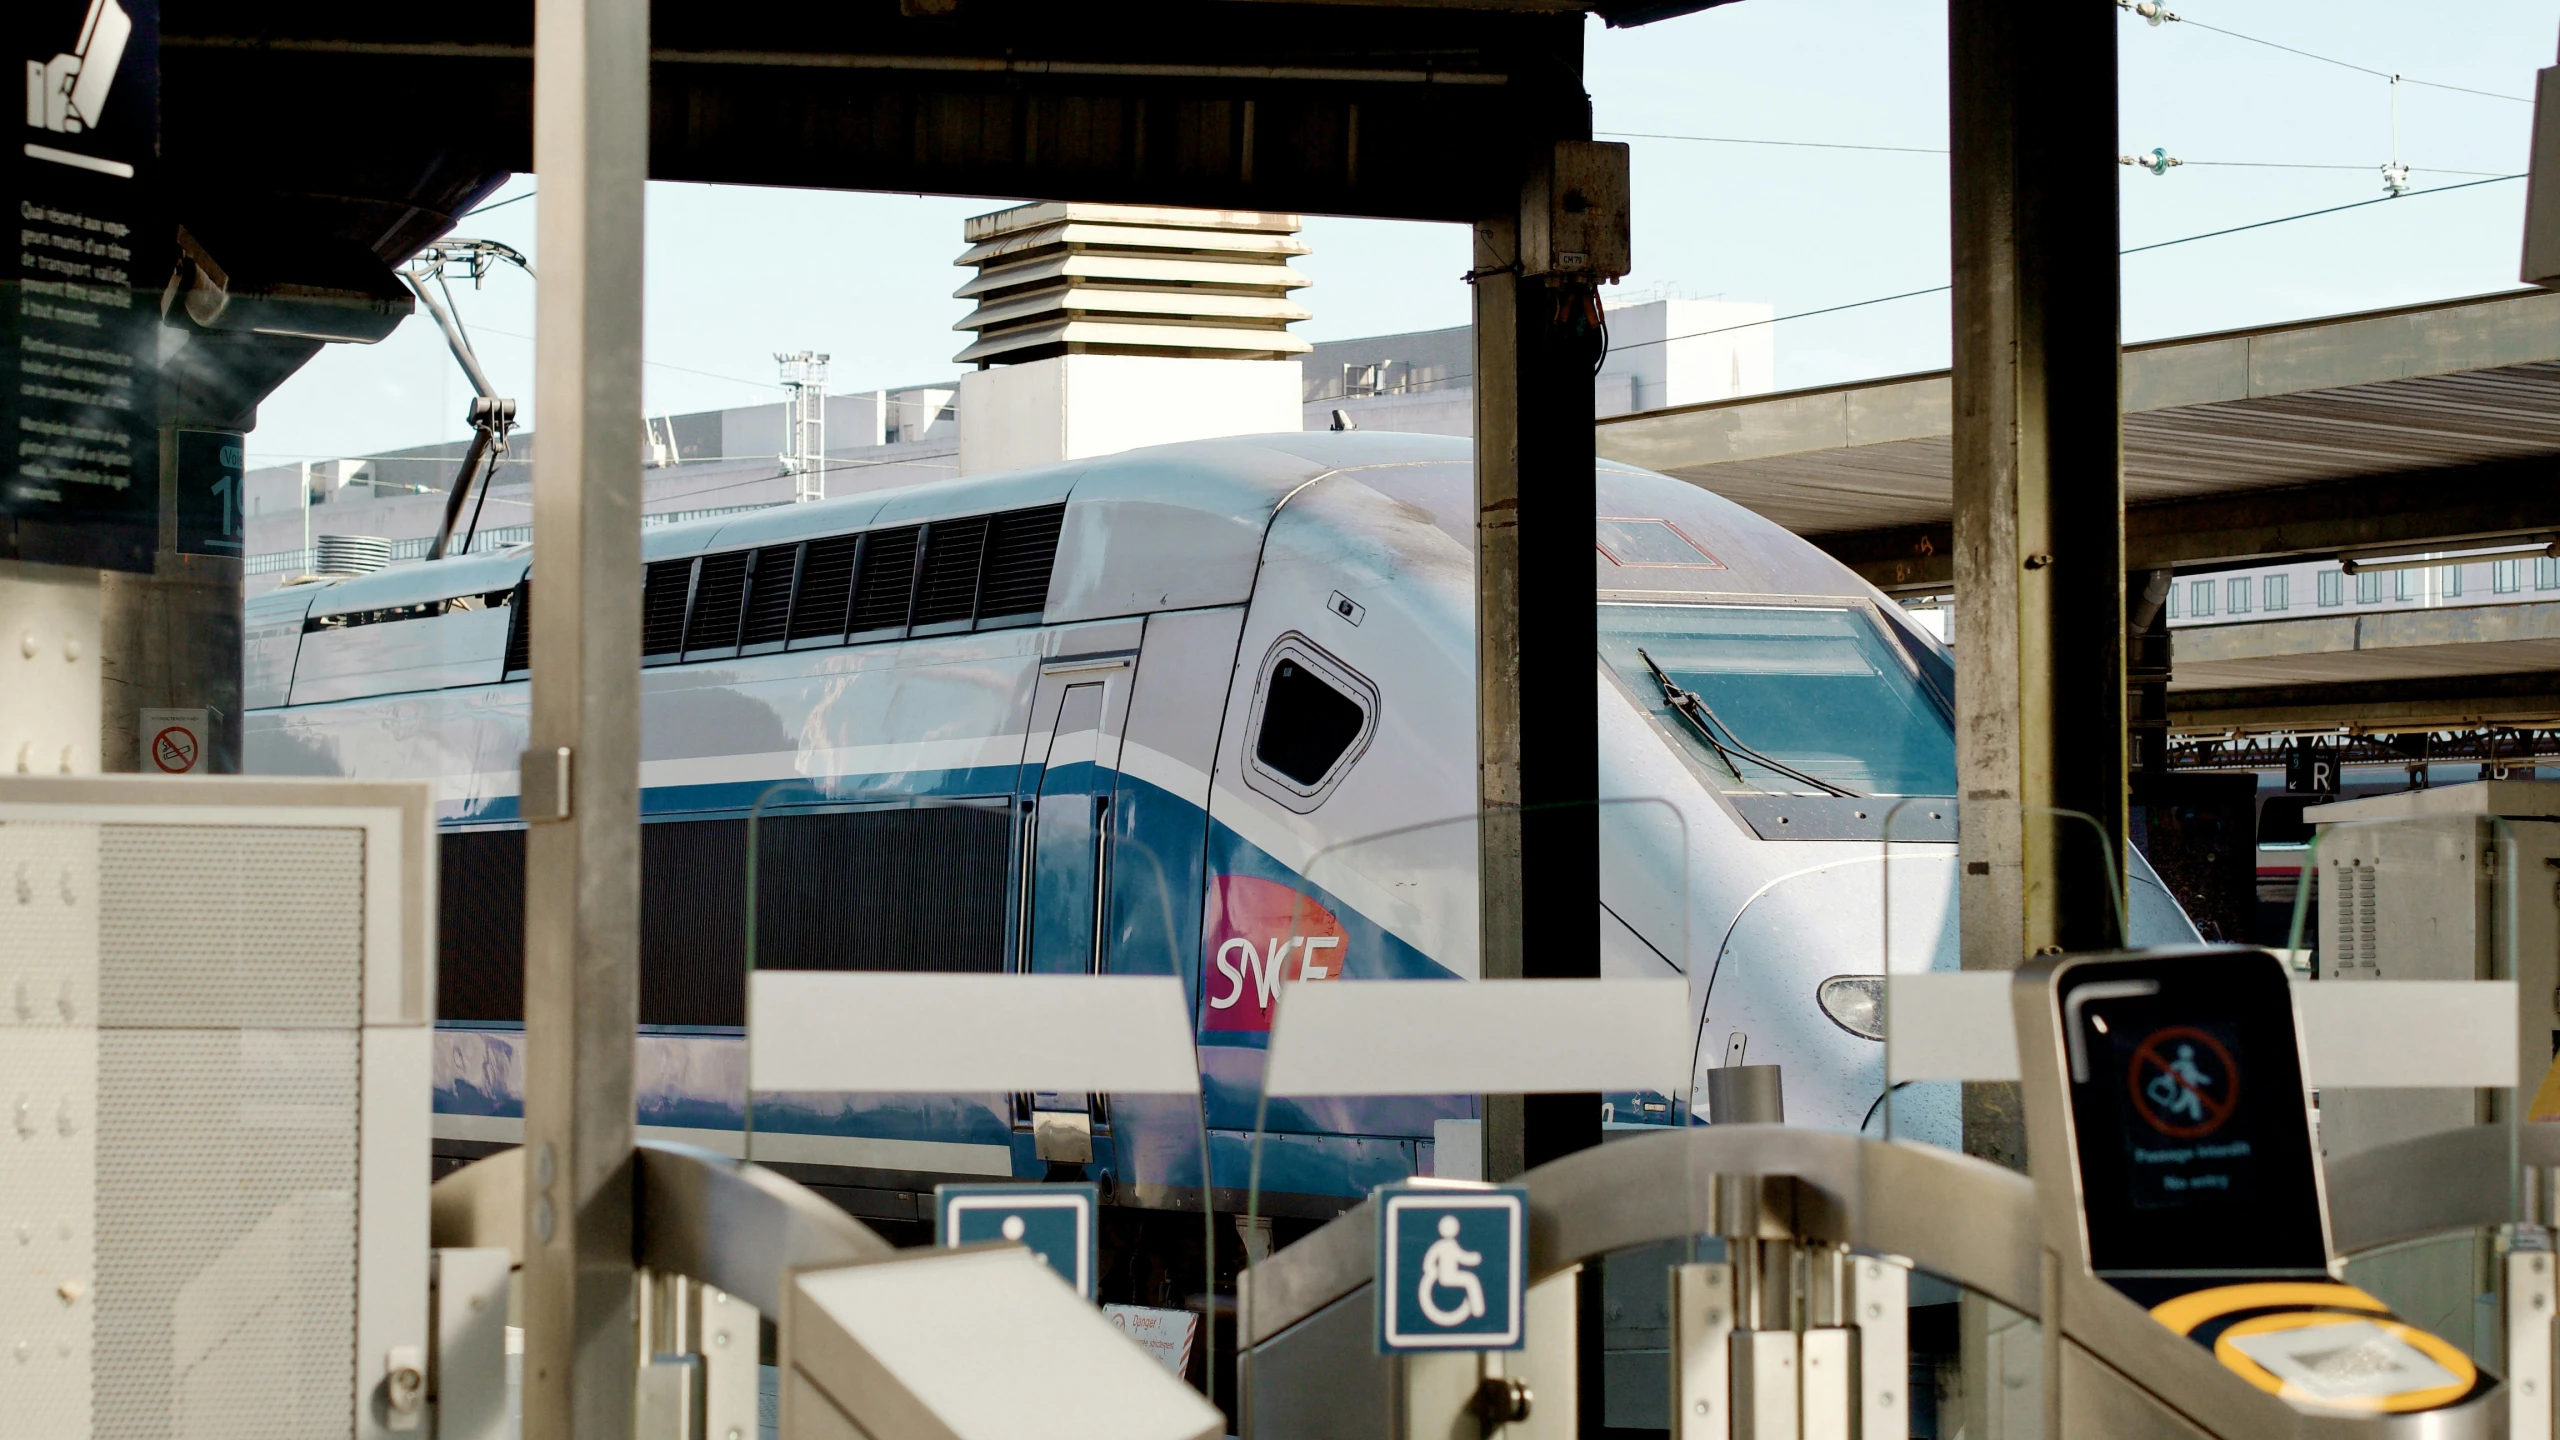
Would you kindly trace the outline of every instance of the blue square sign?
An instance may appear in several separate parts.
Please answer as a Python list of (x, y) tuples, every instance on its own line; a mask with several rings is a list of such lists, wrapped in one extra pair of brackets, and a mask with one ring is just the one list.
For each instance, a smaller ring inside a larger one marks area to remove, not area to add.
[(1054, 1269), (1088, 1301), (1096, 1297), (1098, 1190), (1093, 1184), (1027, 1184), (989, 1185), (941, 1184), (935, 1191), (936, 1245), (945, 1248), (1000, 1241), (1023, 1244)]
[(1404, 1350), (1503, 1350), (1523, 1348), (1528, 1193), (1521, 1187), (1407, 1186), (1383, 1186), (1373, 1194), (1377, 1207), (1377, 1341), (1381, 1354)]

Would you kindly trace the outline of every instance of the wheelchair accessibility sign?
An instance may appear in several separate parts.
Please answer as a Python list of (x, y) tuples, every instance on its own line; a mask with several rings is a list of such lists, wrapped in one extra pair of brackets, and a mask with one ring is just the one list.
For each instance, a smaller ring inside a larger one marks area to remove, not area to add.
[(1391, 1186), (1378, 1189), (1377, 1334), (1380, 1353), (1408, 1350), (1505, 1350), (1522, 1348), (1526, 1274), (1527, 1194), (1521, 1187), (1455, 1189), (1442, 1186)]

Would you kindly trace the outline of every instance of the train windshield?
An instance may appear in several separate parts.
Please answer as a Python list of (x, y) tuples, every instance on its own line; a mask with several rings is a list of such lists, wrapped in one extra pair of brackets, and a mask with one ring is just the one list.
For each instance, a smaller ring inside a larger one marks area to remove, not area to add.
[(1925, 684), (1902, 647), (1859, 608), (1603, 604), (1600, 608), (1600, 651), (1621, 682), (1669, 728), (1684, 736), (1710, 773), (1731, 789), (1804, 794), (1883, 795), (1952, 795), (1956, 789), (1951, 716), (1935, 691)]

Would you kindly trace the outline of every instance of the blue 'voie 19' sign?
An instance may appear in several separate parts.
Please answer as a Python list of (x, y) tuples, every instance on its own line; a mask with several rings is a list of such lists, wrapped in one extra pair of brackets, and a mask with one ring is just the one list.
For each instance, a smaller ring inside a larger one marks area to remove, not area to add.
[(1518, 1187), (1456, 1189), (1437, 1186), (1388, 1186), (1374, 1192), (1378, 1215), (1377, 1310), (1379, 1351), (1517, 1349), (1523, 1346), (1528, 1192)]
[(1098, 1190), (1093, 1184), (989, 1185), (943, 1184), (935, 1191), (936, 1245), (946, 1248), (1000, 1241), (1022, 1244), (1055, 1270), (1088, 1301), (1096, 1297)]

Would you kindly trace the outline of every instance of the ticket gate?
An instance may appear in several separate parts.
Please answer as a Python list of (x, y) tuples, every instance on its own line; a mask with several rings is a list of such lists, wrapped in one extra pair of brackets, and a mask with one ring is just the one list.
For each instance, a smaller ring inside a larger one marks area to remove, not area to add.
[[(1125, 1337), (1043, 1261), (1013, 1242), (901, 1251), (820, 1196), (769, 1169), (680, 1144), (643, 1140), (635, 1151), (633, 1233), (639, 1283), (635, 1440), (748, 1440), (760, 1432), (759, 1331), (774, 1321), (780, 1440), (1015, 1440), (1108, 1434), (1128, 1440), (1214, 1440), (1224, 1429), (1220, 1412)], [(467, 1312), (504, 1317), (508, 1269), (525, 1254), (524, 1150), (500, 1151), (435, 1182), (431, 1232), (438, 1257), (486, 1260), (490, 1287), (479, 1296), (440, 1295), (435, 1305), (443, 1346), (427, 1368), (428, 1406), (419, 1440), (503, 1440), (515, 1431), (505, 1422), (506, 1366), (498, 1342), (456, 1345), (474, 1329)]]
[[(2395, 1315), (2375, 1297), (2340, 1282), (2287, 974), (2271, 954), (2205, 950), (2037, 960), (2012, 985), (2039, 1218), (2048, 1373), (2047, 1428), (2057, 1433), (2244, 1436), (2360, 1432), (2489, 1435), (2508, 1432), (2512, 1416), (2504, 1384), (2456, 1347)], [(2539, 1315), (2549, 1315), (2547, 1250), (2528, 1257), (2543, 1266)], [(2541, 1396), (2539, 1434), (2549, 1434), (2547, 1398)]]
[[(1374, 1342), (1376, 1202), (1369, 1202), (1246, 1272), (1240, 1299), (1244, 1439), (1577, 1436), (1601, 1428), (1590, 1388), (1608, 1379), (1574, 1310), (1616, 1289), (1584, 1281), (1637, 1255), (1666, 1270), (1670, 1352), (1658, 1378), (1676, 1440), (1907, 1436), (2238, 1437), (2314, 1435), (2551, 1436), (2552, 1267), (2545, 1228), (2507, 1223), (2515, 1140), (2506, 1126), (2428, 1137), (2341, 1164), (2358, 1178), (2334, 1225), (2315, 1151), (2284, 968), (2264, 951), (2202, 949), (2039, 961), (2012, 984), (2035, 1179), (1938, 1148), (1767, 1125), (1704, 1127), (1615, 1141), (1529, 1172), (1527, 1344), (1516, 1352), (1380, 1355)], [(2338, 1278), (2342, 1254), (2447, 1230), (2495, 1232), (2504, 1364), (2494, 1372)], [(1922, 1418), (1912, 1321), (1921, 1292), (1959, 1316), (1967, 1411)], [(2560, 1158), (2560, 1145), (2534, 1134), (2520, 1157), (2529, 1178)]]

